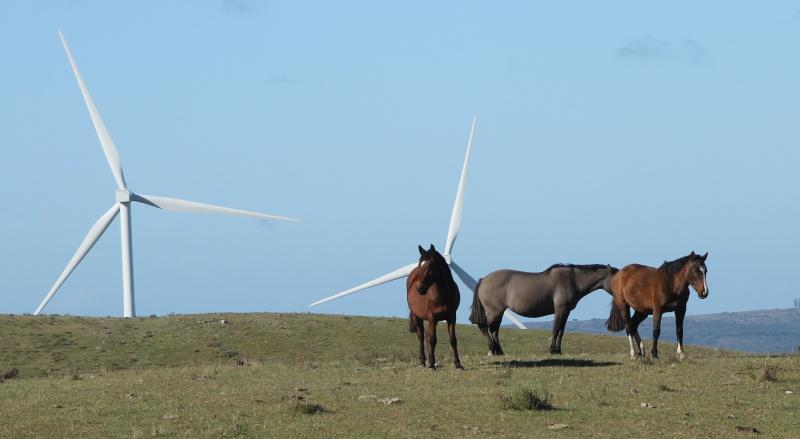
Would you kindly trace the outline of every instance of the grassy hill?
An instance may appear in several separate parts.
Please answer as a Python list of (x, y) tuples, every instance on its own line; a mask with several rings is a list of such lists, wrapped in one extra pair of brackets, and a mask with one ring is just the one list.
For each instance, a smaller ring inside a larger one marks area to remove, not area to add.
[[(784, 353), (797, 352), (800, 347), (800, 312), (796, 309), (784, 309), (762, 310), (687, 316), (684, 323), (684, 334), (685, 342), (700, 345), (756, 353)], [(610, 334), (605, 328), (605, 319), (591, 319), (580, 321), (570, 321), (567, 326), (567, 331), (603, 334)], [(666, 314), (662, 320), (661, 340), (672, 342), (676, 340), (673, 314)], [(649, 339), (652, 332), (652, 318), (648, 318), (640, 327), (640, 334)], [(549, 329), (553, 326), (551, 322), (530, 322), (525, 324), (532, 328)]]
[[(482, 436), (487, 437), (625, 437), (657, 432), (666, 437), (733, 437), (753, 435), (754, 429), (770, 437), (794, 437), (800, 429), (800, 356), (767, 357), (689, 347), (687, 360), (676, 361), (672, 345), (662, 344), (662, 360), (629, 360), (627, 342), (618, 337), (577, 334), (565, 335), (563, 356), (546, 356), (548, 331), (502, 331), (506, 357), (487, 358), (485, 343), (476, 328), (464, 325), (457, 328), (464, 372), (452, 368), (445, 329), (440, 324), (437, 372), (416, 367), (416, 336), (407, 332), (406, 320), (302, 314), (220, 314), (128, 319), (64, 317), (0, 316), (0, 372), (17, 368), (17, 375), (0, 384), (0, 437), (420, 437)], [(544, 406), (536, 397), (547, 398), (553, 410), (535, 410)], [(386, 404), (378, 400), (395, 397), (402, 401)]]

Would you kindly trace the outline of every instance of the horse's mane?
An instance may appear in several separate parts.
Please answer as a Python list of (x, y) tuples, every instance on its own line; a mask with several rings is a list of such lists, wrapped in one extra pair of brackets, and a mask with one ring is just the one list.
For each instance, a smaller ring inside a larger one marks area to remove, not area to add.
[(441, 275), (439, 275), (445, 279), (436, 279), (439, 280), (443, 280), (449, 282), (455, 283), (452, 273), (446, 261), (442, 255), (436, 251), (433, 257), (436, 261), (445, 268), (441, 270), (438, 270)]
[(603, 269), (607, 269), (608, 267), (607, 265), (599, 264), (574, 264), (556, 263), (547, 268), (544, 272), (549, 273), (552, 269), (559, 268), (569, 268), (586, 270), (591, 271), (595, 271)]
[(672, 261), (666, 261), (658, 268), (664, 270), (668, 276), (673, 276), (679, 272), (685, 265), (687, 263), (691, 260), (693, 255), (692, 254), (676, 259)]

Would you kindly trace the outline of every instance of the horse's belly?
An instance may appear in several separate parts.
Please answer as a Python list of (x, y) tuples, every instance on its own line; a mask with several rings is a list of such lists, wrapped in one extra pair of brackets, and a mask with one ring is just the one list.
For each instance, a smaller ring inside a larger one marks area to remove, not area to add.
[(549, 298), (532, 299), (527, 297), (527, 300), (518, 300), (509, 305), (510, 309), (521, 316), (534, 318), (537, 317), (541, 317), (554, 314), (555, 310), (553, 300)]

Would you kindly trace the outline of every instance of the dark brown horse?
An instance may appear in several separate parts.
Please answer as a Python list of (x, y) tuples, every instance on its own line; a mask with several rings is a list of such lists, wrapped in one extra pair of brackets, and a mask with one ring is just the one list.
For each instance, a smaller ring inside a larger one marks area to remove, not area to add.
[(451, 270), (443, 256), (431, 245), (428, 251), (418, 245), (420, 257), (418, 266), (412, 270), (407, 279), (407, 298), (410, 310), (410, 332), (416, 332), (419, 342), (419, 364), (424, 367), (426, 358), (424, 343), (425, 337), (424, 321), (428, 321), (427, 334), (429, 368), (436, 369), (435, 348), (437, 340), (436, 333), (437, 323), (444, 319), (447, 323), (450, 343), (452, 351), (454, 365), (458, 369), (462, 369), (458, 353), (455, 330), (456, 314), (460, 301), (459, 290), (452, 276)]
[[(688, 287), (691, 285), (701, 299), (705, 299), (709, 294), (705, 261), (708, 255), (698, 256), (693, 252), (689, 255), (669, 262), (665, 262), (658, 268), (635, 264), (625, 266), (612, 280), (612, 304), (609, 318), (606, 323), (608, 330), (617, 332), (625, 329), (629, 339), (631, 357), (643, 356), (644, 346), (638, 332), (638, 326), (648, 315), (653, 314), (653, 342), (651, 353), (653, 358), (658, 358), (657, 344), (660, 332), (662, 314), (666, 312), (675, 312), (677, 342), (677, 355), (683, 359), (683, 323), (686, 310), (686, 305), (690, 295)], [(630, 308), (634, 309), (633, 317), (629, 317)]]

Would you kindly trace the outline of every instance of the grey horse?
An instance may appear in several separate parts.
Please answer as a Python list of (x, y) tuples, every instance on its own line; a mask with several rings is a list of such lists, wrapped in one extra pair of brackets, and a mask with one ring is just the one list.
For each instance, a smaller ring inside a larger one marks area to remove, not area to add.
[(609, 265), (593, 264), (589, 265), (555, 264), (539, 274), (512, 270), (496, 270), (480, 280), (475, 288), (470, 321), (478, 326), (487, 339), (491, 355), (504, 355), (499, 340), (499, 330), (503, 314), (507, 308), (524, 317), (539, 317), (555, 314), (549, 353), (554, 354), (561, 354), (561, 341), (569, 314), (576, 306), (579, 300), (589, 293), (602, 288), (611, 295), (611, 279), (618, 269)]

